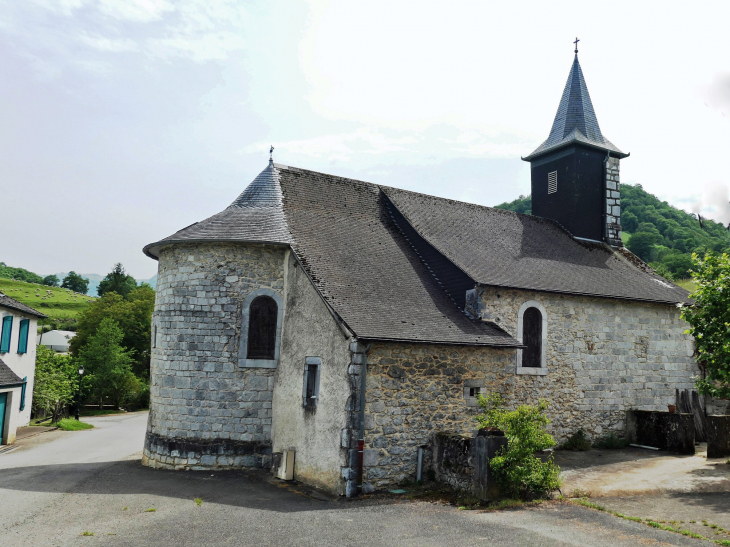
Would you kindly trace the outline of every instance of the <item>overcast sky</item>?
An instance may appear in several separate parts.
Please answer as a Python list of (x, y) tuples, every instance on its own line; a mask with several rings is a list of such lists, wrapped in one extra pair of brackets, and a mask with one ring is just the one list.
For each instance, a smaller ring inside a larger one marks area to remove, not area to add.
[(105, 274), (120, 260), (137, 279), (154, 276), (158, 263), (142, 255), (142, 247), (225, 208), (266, 165), (272, 143), (276, 162), (491, 206), (529, 192), (529, 165), (520, 160), (547, 138), (573, 58), (573, 39), (580, 36), (579, 57), (603, 134), (632, 157), (622, 161), (622, 182), (637, 183), (674, 205), (729, 223), (728, 201), (730, 138), (730, 2), (497, 2), (297, 1), (37, 0), (0, 0), (0, 215), (4, 236), (0, 240), (0, 261), (44, 274), (70, 270)]

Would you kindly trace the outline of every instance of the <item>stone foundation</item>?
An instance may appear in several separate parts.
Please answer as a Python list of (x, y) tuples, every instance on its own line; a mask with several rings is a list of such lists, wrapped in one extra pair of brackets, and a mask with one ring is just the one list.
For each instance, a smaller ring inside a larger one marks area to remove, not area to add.
[(142, 463), (153, 468), (181, 470), (204, 470), (211, 469), (226, 470), (248, 468), (268, 468), (271, 464), (271, 446), (260, 443), (224, 440), (213, 440), (206, 442), (198, 442), (182, 439), (167, 438), (148, 433), (145, 442)]

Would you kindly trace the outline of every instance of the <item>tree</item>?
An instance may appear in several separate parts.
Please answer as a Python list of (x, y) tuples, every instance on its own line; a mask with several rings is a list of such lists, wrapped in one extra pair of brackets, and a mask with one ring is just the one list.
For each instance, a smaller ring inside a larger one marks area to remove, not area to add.
[(101, 296), (112, 291), (125, 297), (132, 291), (137, 288), (137, 284), (134, 278), (126, 273), (121, 263), (117, 263), (111, 272), (107, 274), (103, 280), (99, 284), (97, 291), (98, 295)]
[(89, 280), (82, 277), (78, 274), (71, 270), (65, 277), (61, 286), (63, 288), (65, 288), (81, 294), (86, 294), (88, 290)]
[(99, 404), (99, 408), (103, 409), (104, 401), (108, 400), (117, 408), (127, 395), (136, 388), (139, 382), (132, 372), (131, 365), (133, 361), (131, 352), (122, 347), (121, 342), (124, 335), (116, 322), (110, 318), (105, 318), (101, 323), (97, 331), (79, 351), (79, 363), (85, 367), (83, 382), (90, 389), (91, 399)]
[(64, 416), (68, 405), (73, 403), (78, 387), (78, 375), (76, 371), (76, 367), (69, 356), (58, 354), (45, 346), (39, 345), (36, 350), (36, 359), (32, 405), (35, 411), (42, 410), (50, 412), (54, 423)]
[(148, 284), (143, 284), (128, 294), (126, 299), (115, 292), (110, 292), (95, 300), (83, 311), (78, 315), (77, 332), (75, 337), (71, 339), (70, 351), (73, 356), (78, 356), (80, 349), (88, 343), (90, 339), (97, 331), (103, 320), (107, 318), (113, 319), (119, 326), (123, 332), (122, 346), (134, 354), (133, 372), (141, 378), (149, 377), (149, 368), (151, 345), (151, 319), (154, 306), (155, 292)]
[(60, 282), (57, 276), (55, 275), (49, 275), (44, 278), (43, 279), (43, 285), (54, 287), (58, 287)]
[(627, 248), (633, 253), (646, 262), (650, 261), (654, 252), (654, 245), (657, 239), (655, 234), (648, 232), (635, 232), (627, 244)]
[(622, 214), (621, 219), (621, 224), (623, 229), (627, 232), (633, 233), (637, 229), (638, 225), (638, 217), (634, 214), (629, 211)]
[(696, 381), (696, 386), (701, 394), (721, 398), (730, 399), (730, 256), (724, 253), (720, 255), (708, 251), (702, 258), (693, 253), (694, 269), (692, 277), (697, 284), (697, 289), (692, 295), (695, 301), (694, 305), (682, 308), (682, 317), (690, 326), (687, 332), (694, 337), (697, 359), (705, 373), (705, 377)]

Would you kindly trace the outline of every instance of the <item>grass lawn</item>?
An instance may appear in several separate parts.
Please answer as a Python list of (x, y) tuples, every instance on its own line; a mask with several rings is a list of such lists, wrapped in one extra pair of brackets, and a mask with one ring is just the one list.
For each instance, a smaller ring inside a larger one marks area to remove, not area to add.
[(684, 280), (675, 281), (675, 284), (683, 288), (691, 293), (695, 291), (697, 287), (696, 283), (691, 279), (682, 279)]
[(84, 422), (78, 421), (73, 418), (67, 418), (51, 425), (57, 427), (62, 430), (67, 431), (77, 431), (81, 430), (90, 429), (94, 427), (93, 425)]
[(128, 412), (120, 409), (109, 409), (103, 410), (85, 409), (81, 408), (80, 411), (80, 416), (98, 416), (105, 415), (122, 414)]
[(58, 287), (53, 287), (0, 278), (0, 291), (10, 297), (37, 310), (53, 319), (64, 321), (74, 320), (80, 312), (86, 308), (93, 297)]

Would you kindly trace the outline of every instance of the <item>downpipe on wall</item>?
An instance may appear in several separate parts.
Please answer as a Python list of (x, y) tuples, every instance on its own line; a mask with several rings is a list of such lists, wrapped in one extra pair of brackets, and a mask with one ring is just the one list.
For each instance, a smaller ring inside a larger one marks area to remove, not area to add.
[(361, 381), (360, 404), (359, 429), (358, 448), (358, 488), (362, 493), (363, 481), (363, 470), (364, 448), (364, 430), (365, 408), (366, 383), (367, 369), (367, 355), (373, 343), (366, 346), (363, 352), (354, 352), (362, 356), (361, 365)]

